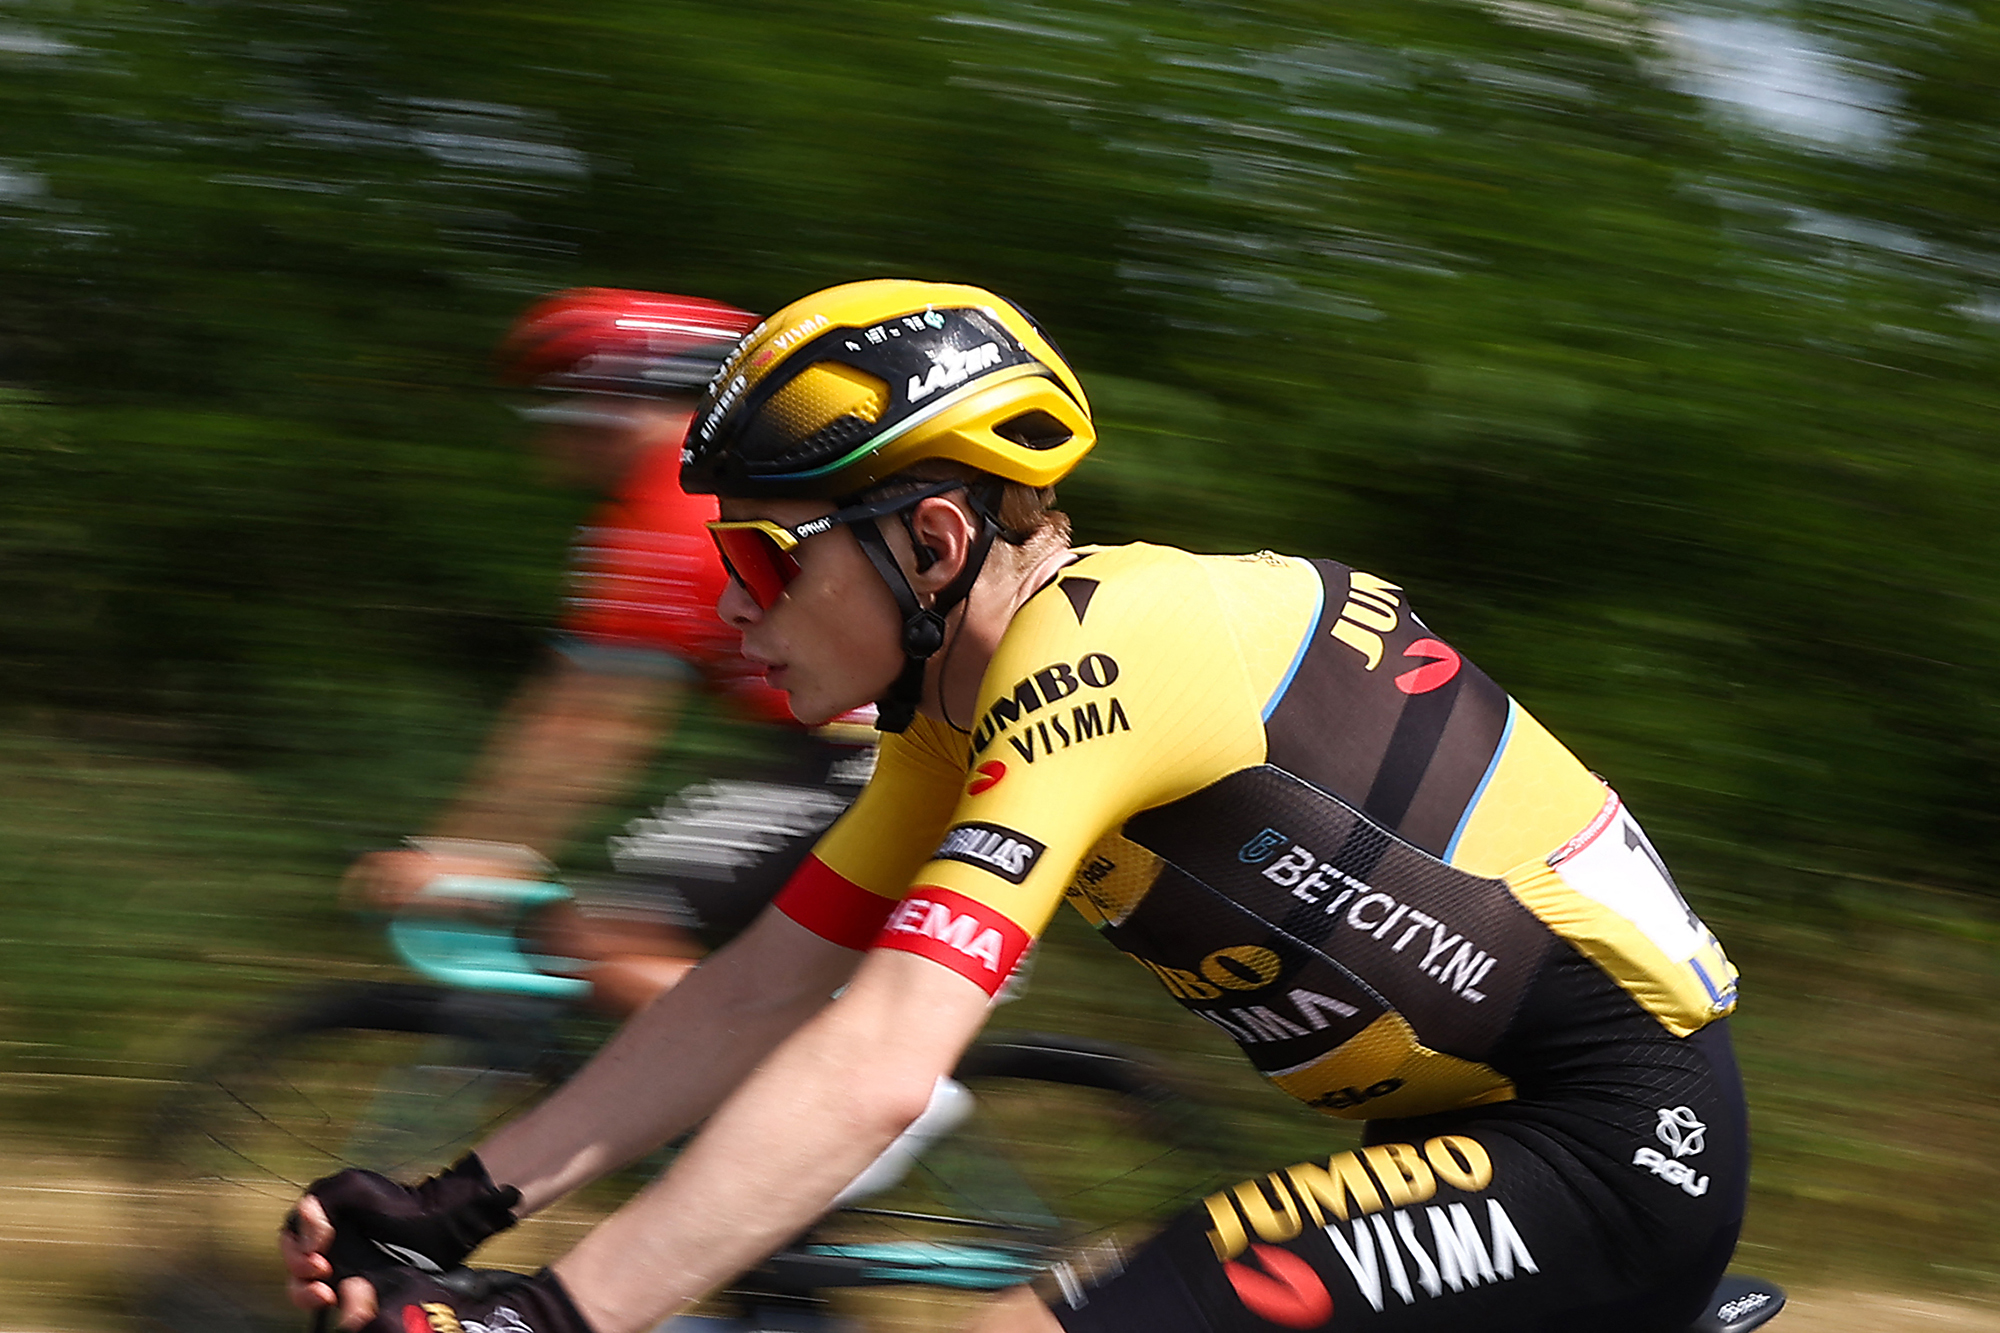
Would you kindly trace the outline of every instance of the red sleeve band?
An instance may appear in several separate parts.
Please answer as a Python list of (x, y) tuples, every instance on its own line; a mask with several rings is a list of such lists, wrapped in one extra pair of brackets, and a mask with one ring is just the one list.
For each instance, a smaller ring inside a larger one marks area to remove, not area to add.
[(1026, 931), (995, 909), (971, 897), (940, 887), (917, 885), (888, 918), (873, 946), (912, 952), (942, 964), (968, 978), (991, 995), (1003, 985), (1031, 941)]
[(806, 856), (773, 901), (778, 910), (799, 925), (833, 944), (856, 950), (865, 950), (875, 941), (885, 919), (897, 905), (895, 901), (870, 892), (831, 869), (815, 855)]

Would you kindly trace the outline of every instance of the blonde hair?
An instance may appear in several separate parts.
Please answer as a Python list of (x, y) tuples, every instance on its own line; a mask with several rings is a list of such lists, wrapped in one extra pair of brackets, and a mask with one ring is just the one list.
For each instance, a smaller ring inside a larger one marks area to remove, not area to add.
[(1012, 481), (948, 459), (923, 460), (868, 488), (865, 494), (886, 496), (942, 480), (962, 481), (973, 487), (983, 482), (998, 485), (1000, 497), (994, 517), (1001, 528), (1003, 540), (1020, 547), (1049, 535), (1066, 545), (1072, 536), (1070, 516), (1054, 507), (1056, 496), (1054, 486), (1036, 487)]

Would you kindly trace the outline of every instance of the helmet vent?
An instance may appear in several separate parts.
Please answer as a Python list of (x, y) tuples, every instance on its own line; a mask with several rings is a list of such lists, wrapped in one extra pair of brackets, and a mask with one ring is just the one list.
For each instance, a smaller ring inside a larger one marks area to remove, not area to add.
[(864, 442), (875, 429), (874, 423), (854, 415), (843, 415), (770, 460), (772, 467), (783, 467), (816, 460), (827, 453), (844, 453)]
[(1013, 417), (993, 427), (994, 433), (1002, 438), (1027, 449), (1041, 451), (1058, 447), (1073, 439), (1073, 432), (1055, 416), (1043, 410), (1033, 410)]

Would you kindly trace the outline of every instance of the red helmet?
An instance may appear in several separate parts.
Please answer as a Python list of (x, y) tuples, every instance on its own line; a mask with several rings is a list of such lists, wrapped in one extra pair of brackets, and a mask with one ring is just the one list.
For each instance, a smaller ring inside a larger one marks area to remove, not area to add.
[(501, 378), (509, 384), (553, 390), (651, 396), (699, 393), (738, 341), (758, 323), (756, 315), (707, 299), (654, 292), (603, 288), (573, 288), (545, 298), (520, 316), (497, 353)]

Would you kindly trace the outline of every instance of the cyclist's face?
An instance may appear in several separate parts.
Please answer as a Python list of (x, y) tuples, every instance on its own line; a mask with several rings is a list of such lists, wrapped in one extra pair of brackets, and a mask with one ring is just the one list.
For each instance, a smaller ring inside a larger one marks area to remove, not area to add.
[[(764, 666), (770, 685), (787, 693), (791, 710), (802, 721), (815, 725), (882, 696), (901, 670), (900, 621), (892, 595), (847, 528), (839, 527), (801, 542), (791, 553), (800, 570), (769, 609), (764, 609), (732, 578), (717, 605), (722, 619), (742, 632), (745, 657)], [(833, 511), (834, 505), (815, 501), (725, 501), (721, 505), (724, 520), (768, 519), (789, 527)], [(896, 525), (884, 524), (894, 542), (902, 535)]]

